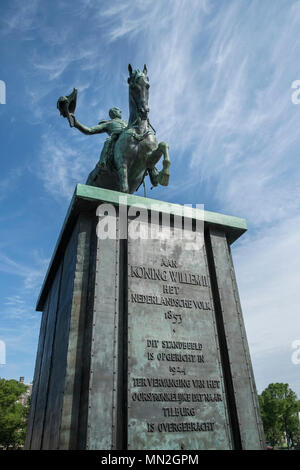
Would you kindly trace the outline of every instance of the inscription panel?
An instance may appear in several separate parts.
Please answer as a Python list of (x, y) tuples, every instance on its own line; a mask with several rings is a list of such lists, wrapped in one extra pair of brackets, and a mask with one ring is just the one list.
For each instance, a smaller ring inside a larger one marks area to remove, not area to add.
[[(192, 244), (181, 238), (180, 229), (173, 229), (171, 239), (165, 240), (158, 238), (128, 240), (128, 449), (231, 449), (231, 441), (215, 320), (206, 256), (202, 235), (197, 233), (197, 243)], [(151, 226), (152, 234), (165, 229), (161, 227)], [(147, 231), (147, 226), (143, 223), (142, 230)]]

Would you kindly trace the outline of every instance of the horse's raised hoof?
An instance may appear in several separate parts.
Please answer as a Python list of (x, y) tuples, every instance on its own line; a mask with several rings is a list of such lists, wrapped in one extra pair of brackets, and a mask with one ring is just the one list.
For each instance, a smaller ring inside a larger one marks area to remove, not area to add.
[(165, 171), (163, 170), (159, 173), (158, 180), (159, 184), (163, 186), (168, 186), (169, 182), (170, 175), (169, 171)]
[(160, 142), (158, 145), (159, 149), (164, 153), (168, 151), (169, 150), (169, 146), (168, 143), (164, 142)]

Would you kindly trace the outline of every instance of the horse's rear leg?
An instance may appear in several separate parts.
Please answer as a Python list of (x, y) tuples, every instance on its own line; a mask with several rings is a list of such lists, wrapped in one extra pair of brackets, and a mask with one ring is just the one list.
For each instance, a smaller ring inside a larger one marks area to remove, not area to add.
[(157, 182), (163, 186), (167, 186), (169, 182), (170, 173), (169, 169), (170, 165), (169, 148), (168, 144), (165, 142), (160, 142), (156, 150), (153, 151), (148, 157), (147, 161), (147, 165), (149, 169), (154, 169), (155, 165), (160, 159), (162, 155), (164, 156), (163, 163), (163, 168), (157, 176)]
[(170, 171), (169, 168), (171, 163), (170, 161), (169, 150), (169, 146), (166, 142), (162, 142), (158, 145), (162, 147), (161, 148), (164, 156), (163, 163), (163, 169), (160, 171), (159, 176), (159, 184), (163, 185), (164, 186), (168, 186), (169, 182), (170, 175)]
[(127, 166), (126, 164), (122, 164), (119, 168), (118, 170), (120, 185), (120, 191), (126, 193), (130, 192), (129, 191), (128, 182), (128, 173)]

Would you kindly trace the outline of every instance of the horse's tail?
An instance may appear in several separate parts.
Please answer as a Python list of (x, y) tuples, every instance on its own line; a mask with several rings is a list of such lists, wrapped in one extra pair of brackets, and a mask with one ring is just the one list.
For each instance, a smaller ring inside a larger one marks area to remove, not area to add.
[(150, 172), (151, 170), (146, 169), (142, 178), (141, 182), (137, 188), (136, 191), (139, 189), (142, 184), (143, 184), (144, 190), (144, 195), (146, 198), (146, 192), (145, 181), (144, 181), (146, 176), (149, 170)]

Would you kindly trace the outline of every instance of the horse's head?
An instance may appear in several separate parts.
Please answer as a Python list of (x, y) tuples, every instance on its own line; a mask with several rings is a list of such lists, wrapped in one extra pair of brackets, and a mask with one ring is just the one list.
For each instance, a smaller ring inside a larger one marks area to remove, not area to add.
[(135, 107), (138, 115), (143, 120), (147, 119), (149, 111), (148, 105), (149, 93), (149, 79), (147, 75), (147, 69), (145, 64), (142, 73), (139, 69), (133, 71), (130, 63), (128, 67), (129, 72), (129, 76), (128, 80), (129, 86), (129, 99)]

